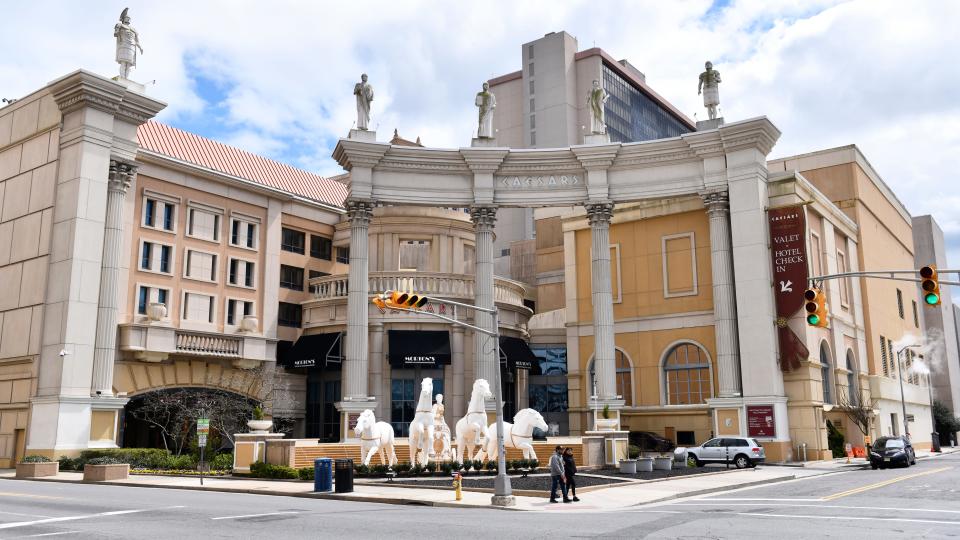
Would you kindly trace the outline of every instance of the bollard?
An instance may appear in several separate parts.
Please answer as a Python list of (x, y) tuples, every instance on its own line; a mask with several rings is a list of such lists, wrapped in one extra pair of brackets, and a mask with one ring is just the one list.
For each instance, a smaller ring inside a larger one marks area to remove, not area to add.
[(453, 477), (453, 486), (455, 490), (455, 501), (462, 501), (462, 476), (460, 472), (457, 472), (452, 475)]

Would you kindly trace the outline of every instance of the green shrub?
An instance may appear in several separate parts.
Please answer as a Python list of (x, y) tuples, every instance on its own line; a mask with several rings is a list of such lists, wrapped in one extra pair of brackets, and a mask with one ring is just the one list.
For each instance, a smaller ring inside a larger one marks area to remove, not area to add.
[(21, 463), (48, 463), (53, 461), (45, 456), (38, 455), (29, 455), (24, 457), (21, 461)]
[(628, 459), (636, 459), (640, 456), (641, 450), (639, 446), (635, 445), (628, 445)]
[(79, 468), (82, 468), (82, 464), (94, 458), (103, 457), (112, 457), (122, 463), (127, 463), (131, 465), (131, 468), (155, 469), (172, 468), (168, 466), (170, 455), (169, 451), (164, 449), (144, 448), (112, 448), (108, 449), (92, 449), (82, 451), (79, 458), (80, 464)]
[(213, 470), (231, 470), (233, 467), (233, 453), (223, 453), (215, 456), (210, 462), (210, 468)]
[(359, 476), (367, 476), (369, 473), (369, 468), (367, 465), (359, 464), (355, 466), (355, 473)]
[(87, 460), (85, 464), (94, 465), (103, 465), (122, 464), (123, 462), (115, 457), (107, 456), (100, 456), (102, 457), (97, 457)]
[(297, 468), (297, 472), (300, 480), (304, 480), (313, 481), (315, 478), (315, 467), (303, 467), (298, 469)]
[(411, 471), (411, 467), (410, 463), (405, 462), (401, 462), (394, 465), (394, 470), (399, 474), (406, 474)]
[(844, 457), (846, 455), (845, 450), (845, 441), (844, 436), (829, 419), (827, 420), (828, 436), (828, 446), (832, 453), (834, 458)]
[(59, 469), (62, 471), (73, 471), (82, 469), (82, 465), (78, 463), (78, 460), (74, 458), (70, 458), (66, 456), (62, 456), (57, 460), (60, 464)]
[(384, 464), (378, 464), (370, 466), (370, 472), (371, 476), (379, 477), (383, 477), (387, 471), (388, 466)]
[(451, 464), (451, 470), (452, 472), (456, 472), (461, 470), (465, 467), (460, 462), (456, 461), (452, 461)]
[(487, 461), (485, 467), (488, 472), (496, 471), (497, 469), (497, 461), (489, 460), (491, 461)]
[(416, 463), (411, 466), (409, 470), (410, 474), (415, 476), (420, 474), (424, 471), (424, 467), (420, 463)]
[(251, 464), (250, 469), (250, 475), (254, 477), (276, 479), (299, 479), (299, 474), (298, 470), (288, 466), (269, 464), (262, 462), (256, 462)]
[(531, 469), (536, 469), (538, 468), (540, 463), (538, 459), (533, 459), (529, 460), (528, 465)]
[(197, 465), (192, 456), (186, 454), (180, 456), (172, 457), (169, 459), (167, 468), (181, 470), (191, 470), (196, 469)]

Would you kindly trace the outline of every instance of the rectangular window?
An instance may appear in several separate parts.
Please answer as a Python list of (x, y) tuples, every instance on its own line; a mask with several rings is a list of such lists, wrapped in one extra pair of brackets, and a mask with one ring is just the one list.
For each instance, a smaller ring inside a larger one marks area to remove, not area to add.
[(149, 287), (142, 286), (139, 287), (138, 304), (137, 313), (142, 315), (146, 315), (147, 306), (149, 301), (149, 297), (150, 291)]
[(899, 363), (899, 358), (894, 349), (892, 340), (888, 338), (887, 341), (887, 345), (888, 357), (890, 366), (890, 370), (891, 378), (895, 372), (896, 373), (899, 368), (898, 361)]
[(904, 319), (905, 317), (902, 292), (899, 288), (896, 290), (899, 318)]
[(161, 288), (145, 286), (139, 286), (137, 300), (137, 314), (142, 315), (147, 315), (147, 309), (152, 302), (163, 304), (169, 307), (168, 300), (169, 290)]
[(345, 264), (349, 264), (350, 256), (349, 247), (336, 247), (336, 262)]
[(530, 135), (530, 145), (532, 146), (536, 146), (536, 132), (531, 130)]
[(192, 279), (208, 281), (216, 281), (216, 275), (217, 255), (188, 249), (186, 252), (186, 266), (185, 277)]
[(156, 302), (169, 306), (168, 301), (168, 297), (169, 291), (166, 289), (156, 289), (157, 293), (157, 297)]
[(530, 98), (529, 103), (529, 110), (531, 113), (535, 111), (535, 100), (534, 98)]
[(535, 85), (533, 80), (530, 80), (529, 83), (529, 94), (532, 95), (535, 93)]
[(184, 304), (182, 312), (184, 320), (211, 323), (214, 321), (214, 297), (209, 295), (194, 293), (184, 293)]
[(256, 249), (257, 243), (257, 224), (234, 217), (231, 217), (230, 230), (230, 246), (245, 247), (251, 249)]
[(150, 242), (143, 242), (142, 244), (140, 268), (146, 270), (152, 270), (152, 254), (153, 244)]
[(245, 316), (253, 315), (253, 302), (233, 299), (227, 299), (226, 324), (233, 326), (239, 325), (242, 320)]
[(176, 213), (176, 203), (163, 200), (156, 197), (145, 197), (143, 208), (142, 225), (143, 227), (172, 232), (175, 230)]
[(170, 273), (171, 269), (172, 247), (165, 245), (160, 245), (160, 272), (166, 273)]
[(174, 207), (169, 204), (163, 204), (163, 226), (164, 230), (171, 231), (174, 229), (173, 221), (174, 219)]
[(882, 368), (883, 376), (888, 377), (890, 376), (890, 373), (888, 363), (888, 354), (886, 344), (886, 339), (882, 336), (880, 336), (880, 348), (882, 364)]
[(142, 241), (139, 255), (138, 268), (143, 271), (158, 273), (171, 274), (173, 267), (173, 250), (172, 246), (149, 241)]
[(536, 115), (531, 113), (530, 118), (530, 129), (532, 130), (536, 129)]
[(254, 280), (255, 272), (255, 263), (247, 261), (246, 260), (242, 266), (245, 267), (244, 278), (244, 285), (248, 287), (253, 287), (255, 282)]
[(235, 325), (236, 321), (235, 314), (237, 301), (232, 299), (228, 299), (227, 304), (226, 323), (229, 325)]
[(918, 308), (916, 300), (912, 301), (912, 310), (914, 323), (916, 328), (919, 328), (919, 325)]
[(236, 285), (238, 281), (238, 269), (240, 261), (236, 259), (230, 259), (229, 265), (228, 278), (228, 284)]
[(255, 263), (234, 258), (230, 258), (228, 269), (228, 284), (232, 285), (250, 287), (254, 287)]
[(528, 64), (528, 74), (530, 77), (534, 77), (535, 73), (534, 65), (533, 61)]
[(431, 242), (424, 240), (401, 240), (399, 248), (399, 271), (429, 271), (430, 255)]
[(292, 303), (280, 302), (278, 309), (278, 323), (280, 326), (300, 328), (301, 324), (302, 309), (301, 305)]
[(214, 242), (219, 242), (220, 215), (219, 214), (195, 208), (190, 208), (188, 212), (187, 235), (193, 237)]
[[(840, 278), (840, 299), (842, 307), (849, 307), (849, 278)], [(844, 252), (838, 250), (837, 255), (837, 259), (838, 273), (847, 273), (847, 266)]]
[(281, 265), (280, 270), (280, 287), (293, 290), (303, 291), (304, 287), (304, 269), (285, 265)]
[(150, 227), (154, 227), (155, 225), (156, 200), (151, 199), (147, 198), (145, 202), (144, 210), (144, 214), (143, 225)]
[(311, 257), (330, 261), (332, 257), (332, 240), (323, 236), (311, 235), (310, 254)]
[(301, 254), (305, 254), (305, 233), (295, 230), (282, 227), (281, 249), (285, 251)]

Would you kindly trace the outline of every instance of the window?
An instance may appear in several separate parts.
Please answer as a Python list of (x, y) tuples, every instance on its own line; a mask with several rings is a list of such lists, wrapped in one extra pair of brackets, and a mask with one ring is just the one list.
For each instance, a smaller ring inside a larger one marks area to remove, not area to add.
[(683, 446), (688, 447), (696, 445), (695, 438), (695, 431), (676, 431), (676, 444), (679, 446)]
[(171, 232), (175, 232), (176, 207), (176, 203), (171, 200), (165, 200), (153, 195), (144, 198), (142, 222), (143, 227), (161, 230)]
[[(669, 298), (698, 295), (698, 281), (695, 236), (693, 232), (661, 236), (663, 284), (663, 298)], [(611, 262), (612, 270), (619, 267), (619, 260), (614, 258), (612, 253)], [(614, 280), (615, 286), (618, 280)]]
[(530, 145), (532, 146), (536, 146), (536, 132), (531, 130), (530, 135)]
[(214, 297), (209, 295), (194, 293), (184, 293), (182, 316), (184, 320), (210, 323), (214, 323)]
[(712, 392), (710, 371), (711, 367), (706, 351), (694, 343), (687, 342), (678, 344), (671, 349), (666, 356), (663, 365), (666, 396), (666, 404), (673, 405), (703, 404), (712, 396)]
[(249, 221), (233, 217), (231, 219), (230, 246), (243, 247), (251, 249), (256, 249), (257, 245), (257, 224)]
[[(849, 307), (849, 278), (840, 278), (840, 297), (841, 307)], [(847, 268), (846, 261), (844, 252), (838, 250), (837, 257), (838, 273), (847, 273)]]
[(531, 114), (529, 118), (530, 120), (530, 129), (532, 130), (536, 129), (536, 114)]
[[(616, 394), (620, 396), (624, 401), (625, 406), (633, 406), (632, 383), (632, 366), (626, 354), (621, 349), (615, 349), (615, 376)], [(595, 368), (595, 361), (591, 361), (590, 368), (590, 377), (591, 385), (590, 392), (593, 393), (593, 389), (597, 387)]]
[(528, 74), (530, 77), (534, 77), (535, 73), (534, 65), (533, 61), (528, 64)]
[(304, 269), (285, 265), (281, 265), (280, 270), (280, 287), (293, 290), (303, 291), (304, 287)]
[(349, 264), (350, 258), (350, 254), (349, 247), (336, 247), (336, 262), (344, 264)]
[(280, 326), (300, 328), (301, 324), (302, 310), (301, 305), (292, 303), (280, 302), (278, 310), (278, 323)]
[(888, 377), (890, 376), (890, 372), (888, 362), (888, 353), (886, 345), (886, 339), (882, 336), (880, 336), (880, 346), (882, 365), (882, 370), (883, 376)]
[(398, 267), (400, 271), (429, 271), (430, 255), (431, 242), (424, 240), (401, 240), (399, 248), (399, 265)]
[(904, 319), (905, 317), (902, 292), (899, 288), (896, 290), (899, 318)]
[(819, 276), (824, 274), (821, 259), (822, 261), (822, 254), (820, 236), (814, 232), (810, 232), (810, 237), (811, 259), (812, 271), (815, 275)]
[(153, 251), (153, 244), (149, 242), (143, 242), (141, 249), (141, 259), (140, 268), (146, 270), (151, 270), (153, 257), (152, 255)]
[(301, 254), (305, 254), (305, 233), (295, 230), (282, 227), (281, 249), (285, 251)]
[(532, 95), (535, 93), (535, 85), (533, 80), (530, 80), (529, 83), (529, 94)]
[(670, 112), (617, 73), (604, 62), (602, 69), (602, 84), (609, 96), (604, 106), (607, 129), (612, 142), (631, 142), (676, 137), (692, 130), (679, 120)]
[(894, 346), (892, 340), (888, 338), (887, 341), (887, 348), (889, 360), (891, 378), (898, 368), (899, 358), (894, 349)]
[(216, 254), (187, 249), (184, 277), (191, 279), (206, 281), (216, 281), (217, 263), (217, 256)]
[(232, 299), (227, 299), (226, 320), (226, 324), (231, 325), (239, 325), (240, 322), (245, 316), (254, 315), (254, 306), (252, 301), (248, 301)]
[(501, 251), (501, 257), (511, 256), (511, 248), (503, 248)]
[(311, 257), (325, 260), (332, 260), (332, 240), (323, 236), (311, 235), (310, 254)]
[(848, 350), (846, 357), (846, 368), (848, 371), (848, 400), (850, 404), (855, 407), (859, 406), (859, 397), (860, 392), (859, 381), (856, 370), (856, 364), (852, 350)]
[(833, 402), (831, 385), (832, 387), (829, 350), (825, 342), (821, 343), (820, 352), (821, 372), (823, 388), (823, 403), (828, 404), (832, 404)]
[(917, 303), (914, 299), (912, 302), (912, 310), (914, 323), (916, 328), (920, 328), (919, 327), (918, 308)]
[(255, 263), (241, 259), (231, 258), (229, 262), (228, 277), (228, 284), (233, 285), (247, 287), (255, 287)]
[(171, 246), (154, 242), (142, 241), (141, 244), (139, 262), (139, 269), (143, 271), (168, 274), (172, 273), (173, 261), (173, 250)]
[(567, 362), (567, 349), (565, 345), (531, 345), (531, 350), (538, 360), (529, 372), (529, 406), (541, 413), (548, 425), (555, 424), (560, 434), (565, 434), (569, 433)]
[(140, 315), (147, 315), (147, 309), (151, 303), (158, 303), (166, 305), (169, 311), (169, 289), (146, 286), (142, 285), (138, 287), (137, 304), (137, 309), (136, 313)]
[(214, 242), (219, 242), (220, 238), (220, 221), (221, 217), (218, 212), (191, 207), (188, 209), (187, 232), (187, 236), (209, 241)]

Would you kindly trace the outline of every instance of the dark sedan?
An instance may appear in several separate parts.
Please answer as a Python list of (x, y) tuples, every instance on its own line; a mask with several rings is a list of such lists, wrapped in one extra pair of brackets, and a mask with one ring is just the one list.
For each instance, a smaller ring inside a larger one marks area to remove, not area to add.
[(629, 444), (639, 447), (642, 452), (652, 452), (667, 453), (671, 452), (676, 448), (676, 444), (671, 440), (652, 432), (640, 431), (629, 432)]
[(907, 467), (916, 463), (916, 459), (914, 450), (908, 439), (901, 437), (880, 437), (870, 449), (870, 462), (873, 469), (890, 467), (900, 465)]

